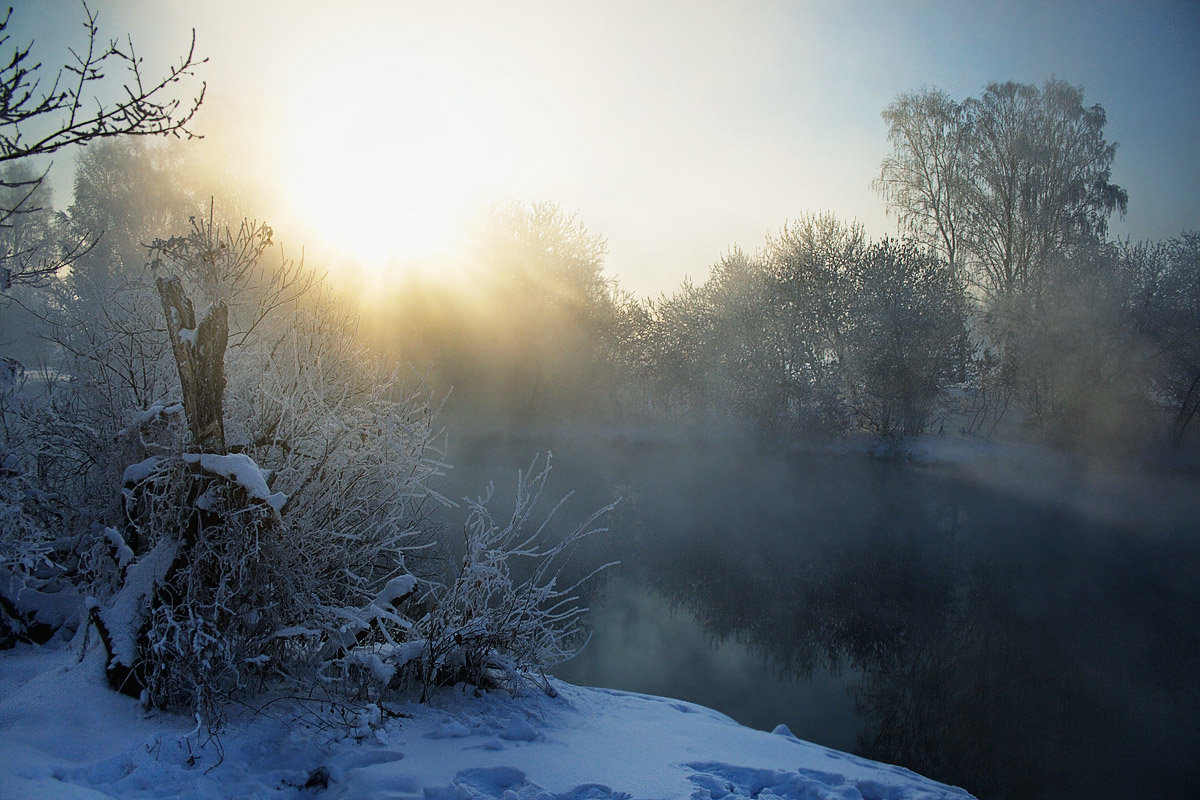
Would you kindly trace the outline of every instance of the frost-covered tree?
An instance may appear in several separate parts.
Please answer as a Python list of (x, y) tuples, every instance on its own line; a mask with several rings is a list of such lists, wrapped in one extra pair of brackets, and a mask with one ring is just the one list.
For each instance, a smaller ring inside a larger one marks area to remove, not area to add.
[(1083, 106), (1083, 90), (1052, 78), (1041, 88), (1015, 83), (991, 84), (980, 98), (968, 100), (963, 107), (969, 129), (969, 180), (965, 194), (965, 236), (974, 257), (979, 284), (991, 295), (1036, 289), (1053, 259), (1082, 240), (1104, 237), (1109, 215), (1127, 206), (1127, 192), (1109, 181), (1117, 146), (1104, 138), (1105, 113), (1101, 105)]
[(650, 302), (647, 307), (649, 330), (644, 346), (649, 367), (644, 375), (649, 387), (650, 409), (660, 417), (698, 419), (705, 418), (719, 401), (714, 392), (724, 388), (713, 381), (713, 364), (710, 357), (715, 336), (709, 294), (702, 288), (686, 279), (675, 293)]
[(754, 256), (734, 249), (713, 267), (707, 281), (698, 287), (686, 282), (678, 293), (650, 304), (646, 352), (661, 396), (670, 398), (691, 417), (712, 415), (753, 425), (761, 431), (837, 435), (855, 427), (884, 435), (908, 435), (925, 431), (950, 382), (958, 377), (966, 344), (967, 299), (961, 272), (914, 240), (867, 243), (860, 225), (843, 223), (830, 213), (805, 216), (787, 225)]
[(165, 232), (186, 229), (189, 217), (208, 201), (210, 195), (200, 195), (186, 171), (186, 143), (152, 142), (142, 138), (123, 138), (93, 144), (80, 153), (75, 164), (72, 201), (62, 215), (63, 234), (74, 239), (95, 239), (90, 248), (76, 259), (69, 274), (62, 275), (62, 288), (77, 304), (91, 304), (86, 313), (95, 313), (109, 302), (112, 295), (126, 289), (132, 283), (145, 281), (148, 264), (146, 247)]
[(602, 237), (589, 232), (579, 219), (551, 202), (513, 203), (494, 208), (474, 234), (474, 256), (483, 268), (482, 279), (487, 308), (482, 312), (485, 324), (479, 342), (485, 375), (490, 370), (490, 383), (510, 407), (506, 410), (518, 416), (552, 416), (567, 408), (576, 409), (594, 404), (610, 369), (611, 331), (616, 315), (609, 284), (602, 273), (607, 247)]
[(967, 300), (960, 274), (948, 263), (912, 242), (884, 241), (869, 246), (854, 268), (855, 289), (851, 303), (851, 321), (845, 368), (845, 382), (848, 401), (862, 428), (887, 436), (920, 434), (926, 430), (948, 385), (955, 379), (967, 335)]
[(769, 240), (764, 252), (769, 286), (766, 298), (766, 332), (774, 348), (775, 368), (771, 373), (779, 377), (778, 414), (804, 425), (827, 431), (840, 431), (846, 424), (841, 382), (851, 324), (850, 312), (854, 290), (854, 270), (867, 245), (861, 225), (844, 223), (831, 214), (809, 215), (793, 222)]
[(935, 89), (901, 96), (883, 112), (894, 152), (884, 161), (876, 188), (884, 194), (903, 227), (942, 252), (951, 263), (969, 266), (976, 284), (989, 299), (1038, 288), (1060, 253), (1090, 238), (1104, 237), (1110, 215), (1127, 207), (1127, 193), (1109, 180), (1117, 146), (1104, 137), (1106, 116), (1102, 105), (1083, 106), (1083, 90), (1053, 78), (1040, 87), (1012, 82), (990, 84), (981, 96), (957, 103)]
[(1137, 337), (1149, 344), (1153, 369), (1152, 390), (1161, 403), (1167, 403), (1171, 409), (1170, 434), (1173, 444), (1182, 445), (1194, 431), (1200, 415), (1200, 233), (1185, 232), (1170, 241), (1162, 242), (1123, 243), (1119, 247), (1120, 270), (1125, 287), (1124, 310)]
[(950, 265), (957, 265), (961, 243), (964, 209), (963, 197), (969, 173), (967, 154), (969, 128), (963, 119), (963, 107), (940, 90), (924, 89), (918, 92), (902, 94), (882, 112), (894, 151), (883, 161), (880, 177), (874, 184), (887, 200), (889, 211), (896, 214), (903, 230), (941, 254)]
[[(1040, 426), (1053, 417), (1038, 410), (1045, 392), (1031, 390), (1035, 374), (1051, 377), (1053, 370), (1038, 362), (1054, 355), (1032, 347), (1032, 331), (1053, 329), (1061, 320), (1062, 287), (1078, 279), (1072, 270), (1088, 263), (1097, 265), (1096, 283), (1104, 282), (1105, 259), (1091, 258), (1106, 235), (1110, 215), (1126, 210), (1128, 193), (1110, 180), (1117, 147), (1105, 137), (1106, 113), (1101, 105), (1084, 106), (1084, 90), (1053, 78), (1040, 87), (1012, 82), (989, 84), (981, 95), (958, 103), (935, 89), (902, 95), (884, 111), (893, 148), (876, 183), (905, 230), (942, 253), (953, 265), (962, 264), (982, 308), (976, 327), (985, 350), (980, 365), (983, 415), (994, 425), (1015, 402), (1020, 413)], [(960, 352), (960, 374), (965, 374), (966, 351)]]

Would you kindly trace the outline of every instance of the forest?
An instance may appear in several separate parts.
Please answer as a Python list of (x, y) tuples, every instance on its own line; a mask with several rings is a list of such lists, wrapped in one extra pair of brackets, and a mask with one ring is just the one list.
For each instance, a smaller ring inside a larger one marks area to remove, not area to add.
[[(906, 442), (927, 435), (1035, 443), (1108, 462), (1195, 470), (1200, 431), (1200, 230), (1145, 243), (1111, 238), (1108, 222), (1138, 200), (1111, 181), (1117, 146), (1105, 137), (1105, 110), (1067, 82), (993, 83), (960, 100), (933, 88), (903, 93), (883, 110), (879, 136), (892, 146), (874, 187), (897, 222), (897, 234), (872, 241), (858, 222), (824, 211), (785, 221), (753, 251), (732, 247), (671, 293), (639, 298), (606, 276), (606, 241), (577, 214), (549, 200), (497, 202), (467, 231), (452, 279), (414, 271), (366, 302), (302, 257), (304, 242), (281, 241), (260, 215), (255, 190), (193, 151), (197, 56), (190, 52), (161, 80), (140, 75), (133, 52), (98, 47), (55, 83), (4, 37), (0, 105), (0, 644), (43, 642), (85, 631), (106, 649), (108, 682), (150, 706), (195, 711), (213, 733), (220, 730), (227, 701), (274, 682), (360, 697), (457, 684), (538, 686), (587, 640), (581, 591), (606, 564), (563, 567), (574, 550), (609, 524), (611, 505), (567, 523), (549, 498), (550, 459), (537, 459), (521, 474), (510, 508), (499, 509), (490, 489), (460, 505), (443, 495), (457, 431), (572, 429), (673, 433), (701, 442), (728, 437), (787, 453), (855, 440), (902, 459)], [(62, 151), (77, 155), (70, 197), (52, 197), (42, 158)], [(103, 68), (126, 76), (127, 99), (92, 94)]]

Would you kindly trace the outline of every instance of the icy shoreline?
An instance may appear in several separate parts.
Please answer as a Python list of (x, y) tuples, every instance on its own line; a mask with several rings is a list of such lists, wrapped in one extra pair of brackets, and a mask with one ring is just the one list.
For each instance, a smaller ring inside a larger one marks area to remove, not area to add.
[(515, 698), (504, 692), (477, 695), (462, 689), (441, 691), (430, 704), (398, 703), (354, 706), (346, 713), (316, 715), (318, 703), (276, 699), (260, 714), (233, 706), (219, 743), (205, 741), (188, 719), (170, 714), (145, 714), (134, 701), (104, 688), (99, 653), (92, 651), (80, 662), (77, 645), (21, 647), (0, 654), (0, 799), (62, 798), (506, 798), (535, 800), (601, 798), (725, 798), (758, 797), (905, 800), (971, 797), (964, 791), (930, 781), (907, 770), (877, 763), (798, 740), (782, 727), (771, 733), (749, 729), (708, 708), (670, 699), (552, 682), (557, 696), (534, 690)]

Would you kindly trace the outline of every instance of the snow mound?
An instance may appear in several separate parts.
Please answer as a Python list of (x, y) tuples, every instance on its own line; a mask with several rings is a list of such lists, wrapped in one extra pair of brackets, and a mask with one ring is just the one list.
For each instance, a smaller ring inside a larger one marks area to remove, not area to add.
[(78, 641), (69, 647), (19, 647), (0, 654), (0, 798), (288, 798), (387, 798), (391, 800), (632, 800), (636, 798), (866, 800), (966, 800), (970, 795), (912, 773), (810, 744), (788, 735), (748, 729), (709, 708), (664, 698), (554, 683), (557, 698), (535, 690), (523, 696), (455, 689), (436, 693), (428, 705), (384, 702), (353, 707), (340, 724), (301, 702), (268, 697), (249, 704), (269, 708), (261, 715), (232, 708), (218, 747), (196, 731), (192, 720), (168, 714), (145, 715), (135, 701), (104, 688), (103, 657), (94, 647), (81, 659)]
[(266, 477), (256, 463), (246, 454), (236, 454), (220, 455), (207, 453), (199, 454), (187, 453), (182, 456), (185, 462), (199, 465), (202, 469), (210, 473), (224, 477), (237, 483), (246, 491), (248, 497), (264, 501), (278, 512), (282, 509), (288, 498), (286, 494), (270, 492)]

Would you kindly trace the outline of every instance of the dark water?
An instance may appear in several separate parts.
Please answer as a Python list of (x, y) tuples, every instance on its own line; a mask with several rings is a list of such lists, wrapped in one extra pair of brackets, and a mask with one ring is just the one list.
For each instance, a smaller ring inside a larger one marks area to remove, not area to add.
[(554, 495), (577, 489), (563, 522), (623, 495), (608, 535), (587, 544), (582, 560), (622, 559), (590, 598), (595, 636), (586, 651), (555, 672), (573, 682), (664, 694), (704, 703), (759, 729), (784, 723), (803, 738), (904, 766), (968, 789), (981, 798), (1200, 797), (1200, 476), (1089, 464), (1034, 450), (992, 451), (955, 464), (888, 462), (853, 453), (768, 453), (729, 441), (700, 444), (677, 439), (576, 433), (569, 436), (476, 435), (452, 441), (450, 494), (476, 494), (490, 475), (505, 495), (516, 471), (538, 451), (555, 450)]

